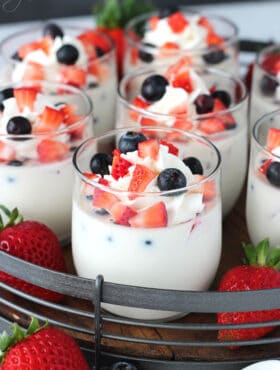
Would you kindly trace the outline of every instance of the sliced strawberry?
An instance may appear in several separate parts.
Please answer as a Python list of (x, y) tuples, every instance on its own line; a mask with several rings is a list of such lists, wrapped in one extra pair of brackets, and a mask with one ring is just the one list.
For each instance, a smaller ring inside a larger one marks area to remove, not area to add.
[[(230, 128), (231, 125), (232, 127), (232, 128), (236, 126), (236, 123), (234, 118), (232, 114), (230, 113), (224, 113), (224, 114), (219, 117), (219, 118), (223, 120), (226, 126), (226, 127)], [(214, 100), (214, 107), (212, 112), (214, 113), (227, 110), (228, 109), (220, 99), (216, 98)]]
[(157, 26), (160, 19), (159, 16), (154, 16), (150, 17), (148, 22), (149, 24), (149, 26), (151, 30), (155, 30)]
[(185, 27), (187, 27), (189, 24), (188, 20), (185, 18), (184, 14), (180, 12), (176, 12), (169, 16), (167, 21), (170, 27), (174, 33), (180, 33), (184, 31)]
[(160, 55), (164, 57), (165, 56), (170, 56), (173, 52), (177, 52), (180, 48), (178, 44), (173, 42), (166, 42), (161, 46), (159, 50), (160, 50)]
[(198, 24), (201, 26), (207, 29), (209, 33), (214, 33), (215, 31), (213, 25), (211, 23), (206, 17), (203, 16), (199, 19)]
[(261, 165), (263, 166), (260, 166), (258, 170), (263, 174), (266, 175), (267, 171), (267, 169), (272, 162), (272, 161), (270, 158), (269, 160), (265, 160), (265, 162)]
[(189, 70), (186, 70), (182, 72), (175, 75), (173, 80), (172, 81), (172, 86), (174, 87), (178, 87), (182, 88), (189, 93), (191, 93), (193, 90), (193, 85), (191, 79)]
[(47, 139), (43, 139), (37, 146), (37, 150), (40, 162), (44, 163), (55, 162), (53, 161), (58, 161), (64, 158), (65, 156), (69, 151), (68, 145), (64, 143), (58, 141)]
[(173, 115), (180, 115), (184, 114), (186, 115), (188, 113), (187, 104), (186, 102), (183, 102), (171, 108), (168, 112), (168, 114)]
[(38, 125), (36, 128), (36, 133), (41, 133), (46, 132), (53, 131), (57, 130), (64, 120), (64, 116), (62, 112), (53, 108), (46, 106), (45, 107), (43, 111), (39, 116), (39, 120)]
[[(73, 116), (68, 116), (64, 121), (69, 127), (68, 133), (71, 135), (71, 139), (75, 140), (77, 139), (81, 139), (83, 138), (86, 126), (86, 122), (84, 121), (85, 122), (82, 121), (84, 117), (83, 115), (71, 115)], [(71, 126), (78, 122), (80, 121), (80, 124), (77, 124), (76, 127), (71, 128)]]
[(34, 103), (38, 92), (36, 88), (30, 87), (22, 87), (14, 89), (14, 95), (20, 112), (22, 112), (26, 106), (27, 107), (32, 111), (33, 111), (34, 107)]
[[(173, 127), (175, 128), (187, 131), (191, 131), (193, 128), (193, 123), (184, 119), (178, 119), (174, 122)], [(167, 139), (170, 141), (181, 141), (182, 139), (182, 135), (176, 131), (175, 130), (170, 132), (167, 135)]]
[(275, 53), (267, 56), (265, 58), (262, 62), (262, 66), (266, 71), (275, 75), (277, 74), (280, 69), (280, 53)]
[(94, 191), (93, 202), (93, 206), (94, 206), (98, 208), (102, 208), (108, 211), (110, 213), (114, 205), (120, 201), (118, 197), (115, 195), (107, 191), (102, 190), (98, 188), (95, 188)]
[(147, 186), (156, 176), (156, 174), (151, 170), (145, 166), (138, 164), (137, 164), (133, 172), (131, 181), (129, 185), (128, 191), (135, 192), (144, 192)]
[[(203, 193), (203, 201), (207, 202), (215, 198), (216, 196), (216, 185), (214, 181), (213, 180), (209, 180), (211, 181), (208, 181), (199, 185), (197, 189), (193, 190), (193, 192), (196, 192)], [(194, 175), (194, 176), (198, 183), (199, 182), (206, 178), (205, 176), (201, 175)]]
[(129, 221), (130, 218), (134, 217), (137, 213), (134, 209), (128, 206), (124, 205), (120, 202), (118, 202), (113, 205), (111, 209), (111, 213), (113, 217), (115, 222), (118, 224), (124, 225), (126, 226), (130, 226)]
[(206, 134), (214, 134), (226, 130), (226, 126), (222, 118), (213, 118), (215, 117), (211, 118), (205, 119), (199, 122), (199, 130)]
[(268, 150), (272, 151), (272, 150), (280, 146), (280, 129), (274, 128), (270, 128), (268, 132), (267, 141), (267, 146)]
[(77, 38), (83, 45), (85, 51), (87, 55), (90, 59), (94, 59), (97, 58), (96, 48), (94, 43), (92, 41), (88, 34), (88, 31), (86, 31), (78, 36)]
[(22, 59), (23, 59), (30, 53), (36, 50), (40, 49), (40, 43), (36, 41), (34, 42), (32, 42), (24, 44), (19, 48), (18, 53), (19, 57)]
[(140, 122), (141, 125), (144, 126), (157, 126), (160, 124), (157, 121), (151, 118), (145, 117), (141, 117)]
[(42, 49), (46, 55), (49, 55), (51, 51), (51, 49), (53, 45), (53, 41), (51, 37), (50, 36), (46, 36), (44, 37), (39, 41), (40, 49)]
[(14, 158), (15, 160), (16, 153), (14, 149), (6, 143), (1, 141), (0, 142), (0, 162), (4, 162), (13, 160)]
[[(137, 96), (132, 102), (131, 104), (137, 107), (142, 109), (146, 109), (150, 104), (147, 102), (141, 97), (139, 97)], [(140, 114), (137, 112), (133, 110), (130, 110), (129, 112), (129, 116), (132, 120), (137, 121), (139, 117)]]
[(155, 161), (158, 157), (159, 149), (160, 146), (158, 140), (154, 139), (150, 139), (139, 143), (138, 146), (138, 155), (140, 158), (144, 158), (148, 157), (154, 159)]
[(138, 48), (132, 48), (130, 52), (130, 64), (135, 66), (136, 64), (137, 66), (138, 60), (138, 54), (139, 56)]
[(88, 67), (88, 73), (91, 74), (97, 78), (99, 82), (107, 81), (110, 76), (110, 71), (108, 66), (103, 63), (101, 63), (97, 61), (94, 61), (90, 63)]
[(77, 37), (82, 43), (85, 42), (92, 45), (94, 47), (99, 47), (104, 53), (108, 52), (110, 48), (110, 44), (108, 40), (101, 34), (100, 33), (95, 31), (91, 29), (84, 32)]
[(166, 77), (168, 81), (172, 81), (175, 76), (188, 66), (192, 66), (193, 65), (192, 60), (189, 56), (184, 56), (174, 64), (172, 65), (168, 68), (166, 73), (165, 76)]
[(113, 177), (113, 178), (117, 180), (119, 178), (124, 176), (128, 173), (129, 167), (133, 166), (131, 165), (133, 164), (125, 159), (126, 158), (121, 157), (120, 153), (116, 151), (114, 151), (114, 153), (112, 165), (111, 174)]
[(224, 39), (220, 36), (214, 32), (209, 32), (211, 33), (208, 33), (206, 40), (207, 45), (210, 46), (220, 45), (224, 43)]
[(22, 79), (24, 81), (32, 81), (37, 80), (37, 81), (46, 79), (45, 78), (44, 67), (40, 64), (33, 62), (28, 62), (24, 71)]
[(159, 202), (150, 207), (139, 212), (134, 217), (130, 218), (129, 223), (132, 227), (137, 227), (148, 228), (167, 227), (168, 217), (165, 204), (164, 202)]
[(168, 153), (173, 154), (176, 156), (178, 156), (179, 150), (176, 146), (171, 143), (164, 140), (160, 140), (160, 144), (168, 147)]
[(86, 85), (86, 81), (87, 75), (85, 70), (79, 67), (75, 66), (63, 66), (60, 71), (61, 73), (60, 82), (77, 87), (83, 87)]

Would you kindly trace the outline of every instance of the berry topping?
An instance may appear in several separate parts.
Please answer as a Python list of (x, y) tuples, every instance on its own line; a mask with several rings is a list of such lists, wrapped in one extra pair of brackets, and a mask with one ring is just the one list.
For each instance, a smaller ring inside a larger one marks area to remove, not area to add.
[(175, 13), (179, 12), (179, 8), (177, 6), (173, 5), (172, 5), (168, 7), (165, 7), (159, 10), (159, 18), (166, 18)]
[(146, 188), (149, 183), (154, 179), (156, 175), (153, 171), (146, 167), (142, 165), (138, 164), (137, 163), (133, 172), (131, 181), (129, 185), (128, 191), (135, 192), (141, 192), (145, 191)]
[(124, 153), (136, 151), (138, 149), (138, 145), (139, 143), (144, 141), (148, 139), (141, 133), (140, 132), (128, 131), (126, 134), (122, 135), (120, 139), (119, 140), (118, 147), (121, 152)]
[(203, 58), (207, 63), (212, 65), (215, 64), (221, 63), (226, 57), (226, 56), (223, 50), (216, 50), (218, 51), (214, 51), (207, 54), (203, 55)]
[(154, 139), (150, 139), (139, 143), (138, 146), (138, 153), (139, 157), (145, 159), (143, 158), (149, 157), (152, 159), (156, 160), (158, 156), (159, 150), (159, 144), (158, 140)]
[(36, 133), (40, 133), (45, 132), (57, 130), (63, 122), (64, 120), (64, 114), (60, 111), (56, 109), (46, 106), (43, 111), (39, 116), (39, 123), (37, 127), (36, 128)]
[(156, 48), (154, 47), (156, 46), (150, 43), (142, 43), (142, 44), (139, 49), (138, 56), (140, 60), (146, 63), (151, 63), (154, 59), (154, 55), (146, 50), (146, 47), (152, 48)]
[(90, 168), (92, 172), (96, 174), (100, 174), (101, 176), (108, 175), (109, 173), (109, 168), (108, 166), (112, 164), (112, 157), (105, 153), (97, 153), (91, 158), (90, 163)]
[(270, 183), (275, 186), (278, 187), (280, 187), (280, 162), (271, 162), (267, 168), (266, 176)]
[(278, 147), (280, 147), (280, 129), (274, 128), (270, 128), (268, 132), (267, 139), (267, 146), (268, 150), (272, 151), (274, 149)]
[(38, 154), (40, 162), (44, 163), (48, 163), (61, 160), (69, 151), (68, 147), (65, 143), (48, 139), (44, 139), (38, 144), (37, 149)]
[(194, 103), (196, 107), (196, 112), (199, 114), (203, 114), (208, 113), (212, 111), (214, 107), (214, 99), (209, 95), (205, 94), (201, 94), (195, 99)]
[(49, 36), (53, 39), (55, 39), (57, 37), (63, 38), (64, 34), (62, 30), (57, 24), (53, 23), (47, 23), (44, 28), (43, 31), (43, 35), (45, 36)]
[(14, 149), (10, 146), (5, 143), (7, 142), (4, 142), (0, 141), (0, 163), (3, 162), (10, 161), (15, 159), (15, 154), (16, 154)]
[(193, 91), (193, 87), (191, 79), (189, 70), (186, 71), (177, 73), (172, 80), (172, 86), (175, 87), (181, 88), (185, 90), (189, 93), (190, 93)]
[(183, 188), (187, 186), (187, 181), (185, 176), (179, 169), (173, 168), (167, 168), (161, 172), (157, 178), (157, 184), (159, 188), (161, 191), (165, 191)]
[(154, 28), (155, 30), (157, 26), (159, 21), (159, 16), (153, 16), (149, 18), (149, 25), (150, 29), (154, 30)]
[(26, 65), (23, 76), (22, 75), (22, 80), (25, 81), (31, 80), (32, 81), (37, 80), (37, 81), (46, 79), (45, 78), (45, 76), (44, 67), (38, 63), (29, 61)]
[(154, 102), (159, 100), (163, 97), (164, 93), (165, 95), (166, 87), (169, 83), (163, 76), (159, 75), (152, 75), (144, 80), (141, 87), (141, 94), (146, 100)]
[(170, 27), (174, 33), (179, 33), (183, 32), (186, 27), (187, 27), (189, 23), (188, 21), (181, 12), (177, 12), (175, 13), (174, 13), (168, 17), (168, 23)]
[(99, 58), (103, 56), (105, 53), (102, 48), (98, 47), (97, 45), (95, 48), (97, 57), (99, 57)]
[(219, 99), (224, 105), (227, 109), (230, 106), (231, 102), (231, 97), (227, 91), (223, 90), (216, 90), (211, 94), (214, 99)]
[(80, 68), (76, 66), (66, 66), (62, 68), (61, 69), (61, 80), (60, 82), (71, 85), (77, 87), (82, 87), (86, 85), (86, 71), (82, 68)]
[(67, 65), (71, 65), (75, 64), (79, 57), (79, 52), (75, 46), (70, 44), (65, 44), (59, 48), (56, 53), (56, 56), (59, 63)]
[(184, 164), (189, 167), (190, 171), (191, 169), (192, 174), (196, 175), (203, 175), (203, 168), (201, 162), (195, 157), (188, 157), (184, 159), (183, 160)]
[(224, 123), (222, 118), (218, 118), (212, 117), (214, 118), (209, 118), (201, 121), (199, 124), (199, 130), (206, 134), (214, 134), (220, 132), (227, 130), (226, 129), (225, 123)]
[(176, 146), (171, 143), (164, 140), (160, 140), (160, 144), (168, 147), (168, 153), (173, 154), (176, 156), (178, 156), (179, 150)]
[(32, 111), (34, 108), (34, 103), (37, 95), (37, 91), (35, 88), (27, 87), (20, 87), (22, 88), (18, 88), (14, 89), (14, 93), (19, 111), (21, 112), (23, 111), (25, 107), (27, 107)]
[(1, 103), (5, 100), (13, 97), (14, 95), (14, 90), (11, 88), (7, 88), (0, 91), (0, 103)]
[(23, 165), (23, 162), (19, 160), (12, 160), (8, 162), (7, 165), (15, 167), (19, 167)]
[[(134, 106), (138, 107), (136, 108), (144, 109), (148, 107), (149, 105), (150, 104), (143, 99), (143, 98), (139, 96), (140, 97), (135, 97), (131, 104)], [(137, 112), (133, 110), (130, 110), (129, 115), (129, 117), (133, 120), (137, 121), (137, 118), (138, 120), (140, 114)]]
[(111, 213), (113, 217), (115, 222), (122, 225), (129, 226), (130, 226), (129, 221), (129, 219), (137, 214), (137, 212), (133, 209), (131, 207), (124, 205), (120, 202), (118, 202), (113, 205), (111, 209)]
[(117, 149), (115, 152), (114, 150), (114, 155), (112, 165), (111, 174), (116, 180), (121, 177), (125, 176), (128, 172), (129, 167), (133, 164), (132, 163), (121, 157), (120, 153)]
[(8, 134), (19, 135), (26, 135), (31, 133), (32, 129), (32, 127), (30, 121), (26, 118), (22, 116), (15, 116), (10, 119), (7, 124), (7, 132)]
[(265, 96), (272, 96), (275, 92), (276, 88), (278, 87), (279, 83), (276, 79), (271, 76), (267, 75), (264, 75), (261, 79), (260, 84), (260, 88), (262, 92)]
[(119, 198), (115, 195), (107, 191), (104, 191), (98, 188), (95, 188), (94, 191), (93, 202), (93, 206), (94, 206), (98, 208), (104, 209), (110, 213), (113, 207), (116, 203), (119, 203)]
[(134, 217), (130, 218), (129, 222), (132, 227), (154, 228), (159, 227), (165, 227), (167, 226), (168, 218), (166, 207), (164, 202), (159, 202), (150, 207), (138, 212)]

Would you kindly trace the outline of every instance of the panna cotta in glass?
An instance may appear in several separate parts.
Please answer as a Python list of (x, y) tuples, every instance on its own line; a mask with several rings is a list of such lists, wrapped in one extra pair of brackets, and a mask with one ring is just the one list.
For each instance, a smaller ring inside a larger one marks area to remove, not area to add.
[[(221, 205), (219, 183), (220, 156), (216, 148), (203, 137), (177, 129), (166, 128), (131, 127), (113, 131), (103, 136), (91, 138), (81, 145), (74, 155), (74, 164), (76, 171), (76, 180), (73, 201), (72, 230), (72, 245), (73, 259), (78, 275), (95, 279), (97, 275), (102, 274), (107, 282), (155, 288), (199, 291), (208, 289), (215, 276), (221, 255)], [(118, 315), (139, 319), (156, 320), (170, 319), (183, 313), (168, 312), (157, 310), (140, 309), (104, 304), (104, 308)]]
[(36, 83), (30, 82), (24, 82), (7, 86), (0, 91), (0, 203), (11, 209), (18, 207), (27, 219), (35, 220), (44, 223), (54, 231), (62, 243), (66, 244), (70, 239), (71, 217), (71, 206), (73, 179), (72, 156), (75, 149), (79, 144), (92, 134), (90, 121), (91, 119), (92, 107), (90, 99), (79, 89), (65, 85), (37, 81)]
[(14, 34), (3, 40), (0, 46), (0, 51), (6, 63), (0, 75), (0, 82), (15, 82), (29, 80), (44, 80), (66, 84), (83, 89), (90, 97), (94, 105), (93, 129), (95, 134), (101, 134), (113, 128), (115, 119), (115, 100), (117, 85), (115, 55), (115, 48), (112, 41), (102, 32), (75, 27), (65, 26), (63, 28), (53, 23), (48, 23), (43, 26), (37, 26)]

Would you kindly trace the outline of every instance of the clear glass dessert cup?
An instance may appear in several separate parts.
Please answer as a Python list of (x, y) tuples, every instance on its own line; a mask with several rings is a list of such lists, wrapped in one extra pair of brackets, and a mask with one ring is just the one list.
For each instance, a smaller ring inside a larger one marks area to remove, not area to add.
[[(105, 281), (122, 284), (155, 288), (199, 291), (208, 289), (215, 276), (219, 264), (221, 252), (221, 206), (219, 185), (220, 169), (220, 156), (218, 151), (207, 139), (185, 131), (167, 128), (145, 127), (129, 127), (116, 130), (99, 137), (94, 137), (84, 142), (75, 153), (73, 160), (76, 173), (76, 180), (73, 201), (72, 228), (72, 250), (74, 262), (78, 275), (94, 279), (99, 273), (104, 276)], [(114, 189), (92, 180), (87, 175), (90, 171), (90, 161), (93, 155), (100, 152), (111, 154), (118, 140), (127, 131), (142, 132), (148, 138), (165, 140), (174, 145), (180, 144), (179, 159), (192, 155), (199, 159), (205, 171), (203, 177), (199, 177), (195, 183), (179, 190), (139, 192), (130, 192)], [(133, 199), (131, 207), (137, 207), (137, 212), (160, 203), (167, 204), (168, 223), (163, 227), (153, 227), (130, 226), (113, 222), (110, 214), (94, 205), (100, 191), (108, 200), (111, 196), (119, 198), (123, 202), (128, 199)], [(105, 304), (104, 308), (115, 314), (137, 319), (158, 320), (169, 320), (183, 313), (131, 308)], [(194, 211), (195, 205), (192, 201), (198, 196), (203, 200), (203, 209), (198, 212)]]
[(251, 94), (250, 105), (250, 126), (252, 131), (254, 123), (265, 114), (280, 108), (280, 74), (278, 73), (280, 70), (280, 44), (275, 44), (277, 45), (270, 46), (262, 50), (258, 55), (255, 62), (253, 70), (253, 74)]
[(267, 114), (262, 117), (255, 123), (252, 134), (248, 181), (247, 189), (246, 210), (246, 218), (249, 235), (251, 240), (255, 245), (265, 238), (269, 238), (271, 246), (280, 246), (280, 233), (279, 229), (280, 215), (280, 150), (274, 150), (280, 147), (280, 142), (274, 139), (280, 134), (273, 129), (280, 129), (280, 110)]
[[(3, 66), (0, 75), (0, 82), (3, 84), (11, 82), (18, 82), (24, 80), (46, 80), (50, 82), (62, 83), (81, 88), (86, 92), (93, 102), (95, 113), (93, 119), (94, 132), (98, 135), (114, 128), (115, 112), (115, 97), (117, 86), (116, 63), (115, 47), (113, 41), (105, 34), (100, 31), (94, 31), (99, 43), (107, 49), (105, 53), (92, 60), (88, 59), (80, 63), (72, 65), (65, 65), (57, 62), (54, 55), (51, 61), (49, 59), (45, 64), (41, 64), (39, 59), (35, 61), (18, 60), (17, 53), (21, 46), (43, 38), (43, 30), (45, 23), (30, 28), (13, 34), (4, 39), (0, 44), (0, 50)], [(88, 30), (83, 28), (75, 26), (62, 26), (65, 37), (71, 37), (70, 41)], [(72, 70), (73, 65), (75, 69), (74, 74)], [(69, 43), (66, 39), (65, 43)]]
[[(66, 85), (51, 83), (44, 81), (30, 81), (6, 85), (4, 88), (34, 88), (39, 89), (42, 103), (60, 108), (65, 102), (71, 109), (68, 116), (69, 125), (61, 128), (43, 133), (34, 133), (21, 135), (9, 134), (1, 126), (1, 113), (0, 121), (0, 202), (10, 209), (17, 207), (26, 219), (39, 221), (50, 227), (56, 234), (63, 245), (70, 243), (71, 225), (71, 205), (74, 175), (72, 165), (73, 152), (79, 144), (93, 134), (90, 122), (92, 118), (92, 102), (85, 93), (77, 88)], [(26, 109), (22, 115), (27, 117)], [(43, 110), (43, 105), (37, 109)]]
[[(125, 121), (131, 124), (157, 125), (170, 127), (174, 125), (181, 128), (204, 135), (217, 147), (221, 154), (222, 161), (221, 166), (221, 185), (223, 216), (225, 217), (232, 209), (238, 199), (244, 185), (247, 172), (248, 142), (248, 96), (246, 88), (244, 84), (240, 79), (219, 70), (204, 68), (194, 68), (193, 70), (201, 77), (209, 90), (214, 87), (218, 90), (224, 90), (231, 96), (231, 104), (227, 109), (214, 113), (196, 115), (176, 114), (164, 114), (157, 112), (152, 112), (133, 104), (133, 100), (140, 94), (142, 82), (147, 78), (155, 74), (163, 74), (167, 71), (167, 66), (161, 66), (154, 69), (145, 68), (127, 75), (121, 80), (118, 91), (117, 108), (117, 122), (116, 127), (121, 127)], [(201, 125), (210, 119), (219, 119), (227, 121), (228, 117), (234, 118), (234, 125), (228, 125), (226, 130), (216, 133), (211, 133), (207, 134), (200, 131)]]
[(125, 63), (125, 69), (126, 73), (137, 68), (161, 64), (173, 63), (182, 58), (188, 56), (191, 62), (194, 66), (207, 67), (213, 67), (225, 70), (237, 76), (239, 72), (239, 64), (238, 57), (239, 53), (238, 42), (238, 30), (235, 24), (222, 16), (206, 14), (195, 12), (185, 7), (180, 7), (180, 10), (187, 16), (194, 16), (207, 18), (212, 24), (217, 34), (225, 39), (219, 46), (214, 45), (210, 46), (186, 45), (185, 47), (178, 49), (156, 47), (149, 43), (144, 42), (143, 38), (146, 32), (149, 28), (149, 18), (159, 15), (157, 11), (136, 17), (129, 22), (125, 29), (125, 34), (127, 45)]

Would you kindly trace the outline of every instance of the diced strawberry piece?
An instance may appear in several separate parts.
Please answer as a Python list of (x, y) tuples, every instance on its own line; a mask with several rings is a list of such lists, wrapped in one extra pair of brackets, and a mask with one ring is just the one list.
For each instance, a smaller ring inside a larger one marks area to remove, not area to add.
[(174, 33), (181, 33), (183, 30), (184, 32), (185, 27), (189, 25), (189, 23), (187, 19), (185, 18), (184, 14), (180, 12), (176, 12), (169, 16), (167, 21), (170, 27)]
[(128, 161), (119, 154), (116, 154), (115, 150), (112, 164), (111, 174), (113, 177), (113, 178), (117, 180), (120, 176), (121, 177), (125, 176), (128, 172), (129, 167), (133, 164), (132, 163)]
[(164, 57), (165, 56), (170, 56), (173, 52), (177, 52), (180, 48), (178, 44), (173, 42), (165, 42), (160, 48), (160, 55)]
[(44, 80), (45, 76), (44, 71), (44, 67), (41, 65), (37, 63), (33, 62), (28, 62), (24, 71), (22, 79), (24, 81)]
[(89, 179), (92, 180), (100, 178), (100, 175), (98, 174), (93, 173), (89, 172), (84, 172), (83, 175)]
[[(227, 110), (228, 109), (220, 99), (216, 98), (214, 100), (214, 107), (212, 112), (214, 113)], [(232, 114), (230, 113), (225, 113), (219, 117), (222, 119), (226, 125), (231, 125), (235, 126), (236, 125), (235, 120)]]
[(168, 153), (173, 154), (176, 156), (178, 156), (179, 150), (176, 146), (171, 143), (164, 140), (160, 140), (160, 144), (168, 147)]
[(103, 185), (108, 186), (109, 185), (109, 181), (101, 177), (98, 182)]
[(37, 146), (37, 150), (40, 162), (44, 163), (55, 162), (53, 161), (58, 161), (64, 158), (65, 156), (69, 151), (68, 145), (62, 142), (57, 141), (48, 139), (43, 139)]
[(14, 95), (20, 112), (22, 112), (23, 111), (25, 107), (28, 107), (32, 112), (34, 108), (34, 104), (37, 94), (38, 90), (32, 87), (21, 87), (19, 88), (14, 89)]
[[(193, 123), (184, 119), (178, 119), (174, 122), (173, 127), (175, 128), (187, 131), (191, 131), (193, 128)], [(176, 131), (175, 130), (170, 132), (167, 135), (167, 139), (170, 141), (181, 141), (182, 139), (182, 135)]]
[(87, 32), (85, 32), (78, 36), (77, 38), (83, 45), (84, 49), (86, 53), (90, 59), (94, 59), (97, 57), (96, 50), (94, 43), (92, 42), (88, 36)]
[(184, 103), (181, 103), (174, 107), (168, 111), (168, 114), (173, 115), (177, 115), (186, 114), (188, 113), (187, 104), (187, 103), (182, 102)]
[(110, 213), (114, 205), (120, 201), (118, 197), (115, 195), (107, 191), (102, 190), (98, 188), (95, 188), (94, 190), (93, 201), (93, 206), (97, 207), (98, 208), (102, 208), (108, 211)]
[(201, 26), (207, 29), (209, 33), (214, 33), (215, 31), (213, 25), (211, 23), (206, 17), (203, 16), (199, 19), (198, 24)]
[(159, 16), (153, 16), (149, 18), (149, 26), (151, 30), (155, 30), (159, 21)]
[(40, 49), (40, 43), (36, 41), (34, 42), (27, 43), (21, 46), (18, 51), (18, 54), (21, 59), (23, 59), (30, 53), (36, 50)]
[(191, 93), (193, 90), (193, 85), (191, 79), (189, 70), (185, 70), (184, 72), (179, 73), (176, 75), (175, 75), (173, 80), (172, 81), (172, 86), (174, 87), (178, 87), (182, 88), (188, 92), (189, 93)]
[(44, 37), (38, 42), (40, 47), (40, 49), (42, 49), (46, 55), (49, 55), (53, 44), (53, 41), (51, 37), (50, 36), (46, 36)]
[(220, 45), (223, 44), (224, 40), (223, 38), (214, 32), (209, 32), (211, 33), (208, 33), (206, 40), (207, 45), (210, 46)]
[(174, 64), (172, 65), (168, 68), (166, 73), (165, 76), (166, 77), (168, 81), (172, 81), (180, 71), (184, 70), (186, 67), (191, 66), (193, 65), (192, 60), (189, 56), (184, 56)]
[(199, 126), (199, 130), (206, 134), (214, 134), (226, 130), (226, 127), (223, 121), (224, 120), (220, 118), (216, 118), (212, 117), (214, 118), (203, 119), (205, 120), (200, 121)]
[[(196, 192), (203, 193), (203, 201), (207, 202), (215, 198), (216, 196), (216, 185), (214, 181), (212, 180), (211, 180), (200, 184), (197, 189), (195, 189), (191, 191)], [(194, 176), (196, 179), (198, 183), (206, 178), (204, 175), (194, 175)]]
[[(83, 188), (83, 193), (87, 196), (92, 196), (93, 194), (94, 189), (93, 186), (85, 182), (83, 184), (82, 190)], [(100, 175), (92, 173), (86, 172), (85, 172), (82, 174), (90, 180), (93, 180), (98, 182), (98, 180), (100, 177)]]
[(14, 149), (6, 143), (0, 141), (0, 162), (4, 162), (13, 160), (15, 157), (16, 153)]
[(61, 75), (60, 82), (77, 87), (82, 87), (86, 85), (86, 79), (87, 75), (85, 70), (76, 66), (65, 66), (60, 69)]
[[(83, 123), (82, 121), (84, 117), (83, 115), (71, 115), (73, 116), (68, 116), (64, 121), (69, 127), (68, 133), (71, 135), (71, 139), (81, 139), (83, 138), (86, 126), (86, 122), (84, 121)], [(73, 128), (70, 127), (80, 121), (80, 123), (78, 124)]]
[(129, 221), (130, 218), (134, 217), (137, 213), (134, 209), (128, 206), (124, 205), (120, 202), (113, 204), (111, 211), (111, 215), (113, 216), (115, 222), (122, 225), (129, 226), (130, 226)]
[(144, 126), (157, 126), (160, 124), (157, 121), (151, 118), (145, 117), (141, 117), (140, 122), (141, 125)]
[(275, 53), (267, 56), (265, 58), (262, 62), (262, 66), (266, 71), (275, 75), (277, 74), (280, 69), (280, 53)]
[(110, 48), (110, 44), (108, 40), (99, 33), (94, 30), (88, 30), (84, 32), (77, 37), (81, 42), (85, 42), (89, 43), (95, 47), (97, 47), (101, 48), (104, 53), (108, 52)]
[(53, 131), (57, 130), (64, 120), (64, 116), (62, 112), (59, 110), (57, 110), (46, 105), (42, 113), (40, 114), (39, 119), (38, 125), (35, 129), (36, 133)]
[(260, 166), (258, 170), (263, 174), (266, 175), (267, 171), (267, 169), (272, 162), (272, 160), (270, 159), (268, 160), (267, 160), (261, 165), (263, 166)]
[(146, 188), (149, 183), (155, 178), (156, 174), (151, 170), (143, 165), (137, 164), (133, 172), (131, 181), (129, 185), (128, 191), (135, 192), (141, 192), (145, 191)]
[(273, 151), (271, 150), (275, 149), (275, 148), (280, 146), (280, 129), (274, 128), (270, 128), (268, 132), (267, 141), (267, 146), (268, 150)]
[(76, 111), (76, 107), (74, 105), (70, 104), (66, 104), (64, 105), (59, 109), (63, 114), (66, 121), (69, 116), (73, 116), (74, 115)]
[(91, 74), (97, 78), (99, 82), (105, 81), (109, 78), (110, 74), (110, 72), (109, 67), (104, 64), (105, 63), (100, 63), (96, 61), (94, 61), (88, 65), (88, 73)]
[(227, 108), (224, 104), (219, 98), (215, 98), (214, 101), (214, 105), (213, 112), (217, 112), (225, 110), (227, 110)]
[[(132, 101), (132, 105), (136, 106), (137, 107), (142, 109), (146, 109), (150, 104), (147, 102), (141, 97), (134, 97), (136, 98)], [(131, 110), (129, 112), (129, 116), (132, 120), (137, 121), (139, 117), (140, 114), (138, 112)]]
[(150, 139), (139, 143), (138, 146), (138, 154), (140, 158), (144, 158), (149, 157), (155, 160), (158, 158), (159, 148), (160, 147), (159, 144), (158, 140), (154, 139)]
[(165, 204), (164, 202), (159, 202), (148, 208), (138, 212), (134, 217), (130, 218), (129, 223), (132, 227), (137, 227), (148, 228), (167, 227), (168, 217)]
[(138, 57), (139, 51), (138, 53), (138, 48), (132, 48), (130, 52), (130, 61), (131, 65), (137, 65), (138, 61)]

